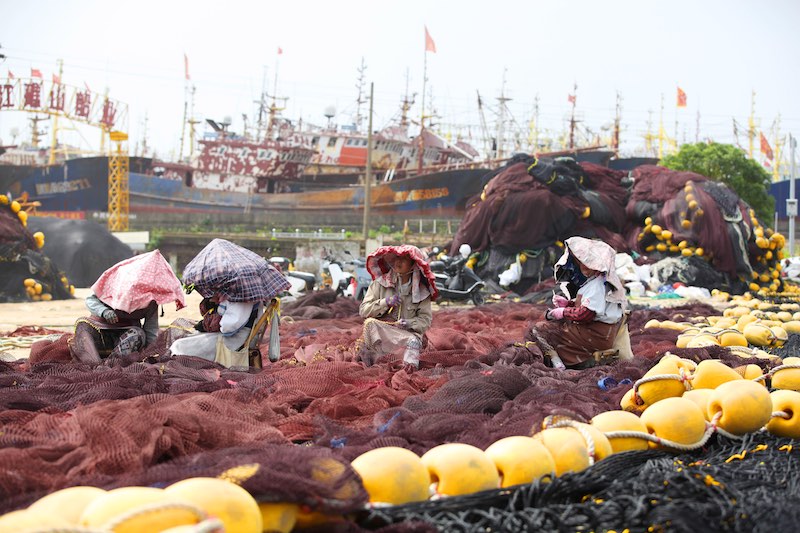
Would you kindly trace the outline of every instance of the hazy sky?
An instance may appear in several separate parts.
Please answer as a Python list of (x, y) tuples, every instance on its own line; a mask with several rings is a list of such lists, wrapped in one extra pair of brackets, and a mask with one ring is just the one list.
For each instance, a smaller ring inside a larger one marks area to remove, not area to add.
[[(312, 0), (256, 1), (76, 1), (0, 0), (0, 52), (8, 57), (0, 66), (0, 80), (8, 69), (18, 77), (29, 76), (31, 68), (41, 69), (46, 80), (57, 70), (57, 59), (64, 59), (64, 83), (108, 91), (111, 97), (128, 103), (131, 153), (141, 143), (146, 113), (148, 144), (166, 159), (178, 153), (184, 98), (184, 53), (188, 56), (191, 82), (196, 88), (195, 115), (199, 119), (232, 117), (232, 130), (242, 131), (242, 113), (252, 118), (265, 75), (271, 93), (278, 64), (277, 94), (289, 97), (285, 117), (324, 124), (324, 109), (334, 106), (338, 123), (350, 123), (355, 112), (357, 69), (364, 58), (367, 81), (375, 84), (375, 130), (396, 119), (406, 88), (417, 96), (413, 116), (420, 116), (426, 24), (438, 52), (427, 54), (428, 102), (438, 113), (441, 133), (468, 136), (476, 146), (482, 145), (476, 93), (492, 108), (484, 112), (490, 129), (494, 129), (496, 103), (504, 81), (511, 114), (525, 137), (538, 95), (540, 128), (555, 136), (565, 130), (570, 108), (567, 97), (577, 82), (577, 111), (584, 127), (599, 132), (613, 122), (616, 93), (622, 94), (623, 151), (642, 150), (649, 118), (656, 133), (663, 94), (665, 130), (672, 136), (677, 128), (679, 141), (694, 142), (699, 130), (699, 138), (734, 143), (732, 119), (746, 127), (755, 90), (755, 116), (773, 144), (775, 123), (780, 115), (780, 134), (800, 135), (800, 63), (799, 0), (668, 0), (594, 0), (324, 1)], [(20, 131), (18, 141), (30, 136), (25, 113), (0, 111), (0, 140), (10, 144), (12, 127)], [(98, 148), (99, 132), (85, 127), (67, 136), (68, 142)], [(688, 95), (688, 107), (676, 111), (676, 90), (679, 85)]]

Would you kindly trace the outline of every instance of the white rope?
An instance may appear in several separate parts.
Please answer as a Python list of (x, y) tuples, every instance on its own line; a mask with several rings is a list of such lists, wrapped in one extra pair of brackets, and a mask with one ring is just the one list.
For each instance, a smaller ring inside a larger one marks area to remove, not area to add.
[(717, 424), (722, 415), (720, 410), (710, 422), (706, 422), (706, 428), (704, 434), (698, 442), (693, 444), (682, 444), (647, 433), (636, 431), (618, 431), (606, 432), (605, 435), (608, 439), (617, 438), (638, 438), (664, 446), (683, 451), (693, 450), (702, 447), (710, 438), (715, 432), (719, 431)]

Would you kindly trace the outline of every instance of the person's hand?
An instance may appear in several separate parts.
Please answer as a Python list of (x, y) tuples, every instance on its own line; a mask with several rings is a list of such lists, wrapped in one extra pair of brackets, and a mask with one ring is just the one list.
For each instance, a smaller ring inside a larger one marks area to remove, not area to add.
[(102, 314), (102, 318), (107, 322), (111, 324), (113, 324), (117, 323), (119, 319), (117, 315), (114, 311), (110, 309), (106, 309)]
[(562, 308), (567, 307), (569, 301), (566, 297), (556, 294), (554, 294), (552, 300), (553, 305), (558, 308)]
[(386, 303), (389, 307), (395, 307), (400, 304), (401, 300), (401, 298), (399, 294), (393, 294), (392, 296), (388, 297), (385, 299)]
[(401, 319), (396, 322), (397, 326), (403, 329), (409, 329), (410, 325), (409, 321), (405, 319)]
[(551, 309), (546, 312), (545, 317), (548, 320), (563, 320), (565, 308), (554, 308), (556, 309)]

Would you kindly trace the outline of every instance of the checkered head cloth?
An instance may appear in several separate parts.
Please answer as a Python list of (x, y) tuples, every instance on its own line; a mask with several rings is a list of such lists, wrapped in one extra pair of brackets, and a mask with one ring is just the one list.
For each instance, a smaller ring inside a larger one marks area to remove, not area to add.
[(268, 301), (280, 293), (288, 289), (290, 285), (286, 278), (262, 257), (251, 251), (224, 239), (213, 239), (186, 267), (182, 276), (185, 289), (195, 288), (203, 297), (209, 298), (219, 293), (232, 302), (245, 302)]

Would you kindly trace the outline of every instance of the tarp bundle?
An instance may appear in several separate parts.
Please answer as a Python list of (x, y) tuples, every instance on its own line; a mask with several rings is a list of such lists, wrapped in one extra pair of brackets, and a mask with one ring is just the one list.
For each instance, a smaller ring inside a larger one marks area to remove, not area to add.
[(522, 254), (529, 258), (539, 259), (528, 265), (522, 264), (522, 275), (529, 285), (551, 275), (549, 259), (560, 254), (555, 248), (569, 237), (578, 236), (603, 240), (618, 252), (636, 253), (646, 256), (644, 262), (652, 263), (667, 257), (677, 257), (688, 269), (692, 258), (700, 258), (725, 276), (723, 287), (742, 293), (754, 280), (764, 288), (775, 290), (780, 286), (779, 276), (775, 276), (777, 256), (783, 242), (773, 237), (771, 230), (760, 226), (753, 210), (725, 185), (691, 172), (679, 172), (652, 165), (639, 166), (629, 174), (588, 163), (577, 163), (570, 158), (540, 159), (525, 156), (514, 158), (486, 184), (481, 195), (468, 202), (467, 210), (451, 247), (452, 254), (465, 242), (482, 255), (476, 271), (485, 279), (493, 280)]

